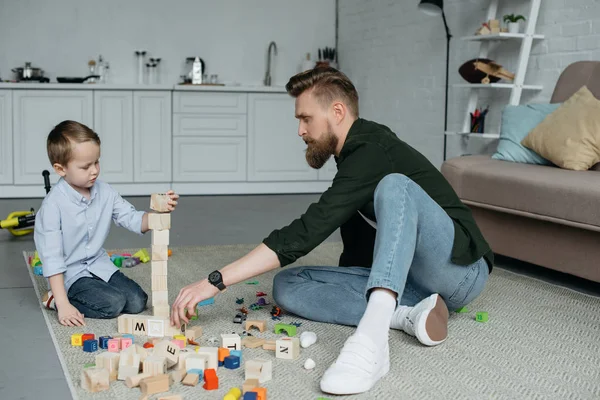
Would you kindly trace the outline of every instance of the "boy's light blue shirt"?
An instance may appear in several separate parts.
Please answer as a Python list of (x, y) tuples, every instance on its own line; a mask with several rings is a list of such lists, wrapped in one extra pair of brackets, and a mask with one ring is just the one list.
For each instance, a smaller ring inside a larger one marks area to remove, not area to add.
[(118, 226), (124, 227), (142, 236), (141, 228), (144, 211), (138, 211), (107, 183), (97, 180), (91, 189), (90, 201), (70, 186), (62, 177), (46, 196), (36, 215), (34, 230), (34, 240), (42, 264), (43, 274), (46, 278), (63, 272), (66, 292), (78, 278), (95, 276), (107, 282), (118, 268), (113, 264), (103, 246), (109, 232), (112, 220)]

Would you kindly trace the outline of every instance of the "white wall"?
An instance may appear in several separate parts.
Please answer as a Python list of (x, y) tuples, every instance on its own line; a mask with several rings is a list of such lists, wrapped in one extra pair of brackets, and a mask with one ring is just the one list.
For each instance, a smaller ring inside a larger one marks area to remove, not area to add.
[[(417, 10), (418, 0), (395, 1), (391, 0), (341, 0), (339, 14), (339, 60), (341, 69), (355, 81), (361, 97), (360, 105), (362, 117), (377, 120), (392, 127), (399, 136), (424, 154), (437, 166), (442, 164), (445, 62), (446, 37), (441, 17), (430, 17)], [(543, 0), (536, 31), (546, 35), (546, 40), (534, 45), (525, 82), (544, 85), (544, 91), (523, 95), (521, 103), (548, 102), (559, 74), (570, 63), (580, 60), (600, 60), (600, 0)], [(479, 48), (478, 44), (460, 40), (461, 36), (472, 35), (485, 19), (489, 1), (473, 0), (451, 0), (445, 2), (446, 15), (452, 36), (450, 55), (450, 83), (464, 83), (457, 70), (464, 62), (477, 56)], [(458, 130), (462, 127), (468, 93), (466, 89), (450, 88), (448, 128)], [(449, 139), (447, 157), (468, 153), (495, 151), (496, 141)], [(487, 126), (498, 126), (502, 105), (508, 101), (508, 92), (489, 91), (494, 96), (480, 102), (481, 106), (491, 105)], [(519, 49), (518, 43), (504, 43), (491, 57), (514, 73)], [(527, 15), (530, 1), (500, 0), (499, 15), (516, 12)]]
[(110, 64), (115, 83), (135, 83), (137, 67), (134, 49), (146, 49), (152, 57), (160, 57), (163, 70), (162, 83), (176, 84), (182, 74), (185, 57), (199, 55), (206, 61), (208, 74), (218, 74), (221, 81), (260, 84), (265, 75), (267, 47), (270, 41), (276, 41), (279, 55), (274, 58), (272, 70), (272, 85), (283, 85), (297, 71), (306, 52), (316, 54), (319, 47), (334, 47), (335, 35), (335, 0), (258, 0), (254, 1), (236, 0), (162, 0), (53, 0), (1, 0), (0, 5), (0, 77), (8, 79), (12, 68), (23, 66), (26, 61), (31, 61), (35, 67), (42, 67), (53, 80), (57, 76), (88, 76), (88, 60), (102, 54)]

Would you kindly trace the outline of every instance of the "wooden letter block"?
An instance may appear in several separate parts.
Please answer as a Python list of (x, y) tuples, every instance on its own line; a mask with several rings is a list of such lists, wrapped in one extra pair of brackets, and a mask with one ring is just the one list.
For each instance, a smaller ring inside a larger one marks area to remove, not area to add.
[(247, 336), (249, 337), (244, 337), (241, 342), (241, 343), (244, 347), (251, 348), (256, 348), (261, 346), (266, 342), (265, 339), (259, 338), (252, 336)]
[(250, 390), (255, 389), (253, 388), (259, 387), (259, 381), (257, 378), (254, 378), (250, 379), (246, 379), (243, 384), (242, 388), (242, 392), (245, 393)]
[(140, 355), (134, 352), (122, 352), (120, 356), (119, 364), (118, 369), (118, 380), (125, 380), (129, 377), (135, 376), (139, 374), (140, 364)]
[(202, 328), (199, 326), (195, 326), (193, 327), (188, 327), (185, 333), (186, 338), (193, 341), (196, 341), (196, 339), (201, 337), (202, 335)]
[(180, 383), (183, 379), (185, 376), (187, 372), (186, 373), (185, 369), (173, 369), (170, 374), (172, 379), (174, 383)]
[(149, 373), (142, 373), (132, 376), (130, 376), (125, 379), (125, 383), (128, 388), (131, 388), (139, 386), (140, 382), (144, 379), (153, 376)]
[(152, 294), (152, 305), (155, 306), (164, 305), (168, 305), (168, 291), (153, 291)]
[(208, 369), (213, 369), (217, 370), (218, 366), (218, 352), (219, 348), (215, 347), (200, 347), (196, 349), (196, 353), (203, 355), (203, 354), (208, 356), (208, 359), (206, 367)]
[(90, 392), (94, 393), (104, 391), (109, 389), (110, 382), (109, 379), (109, 373), (107, 369), (96, 367), (83, 369), (81, 376), (81, 384), (82, 388)]
[(155, 317), (164, 318), (164, 319), (168, 319), (170, 315), (170, 306), (166, 305), (155, 305), (157, 306), (153, 306), (153, 313)]
[(179, 354), (180, 348), (168, 340), (164, 340), (155, 345), (153, 355), (166, 358), (167, 362), (167, 368), (174, 366), (178, 362), (179, 358)]
[(154, 245), (154, 243), (151, 247), (152, 253), (152, 260), (155, 261), (168, 261), (168, 246), (164, 245)]
[(152, 275), (151, 281), (152, 287), (152, 291), (166, 291), (168, 290), (167, 285), (167, 276), (165, 275)]
[(190, 386), (195, 386), (198, 384), (199, 378), (199, 374), (193, 373), (188, 373), (185, 377), (182, 382), (183, 385)]
[(148, 221), (149, 229), (154, 230), (169, 230), (171, 226), (171, 214), (166, 214), (148, 213)]
[(259, 382), (262, 383), (272, 379), (272, 361), (270, 361), (259, 359), (255, 359), (253, 360), (249, 360), (245, 362), (245, 379), (258, 379)]
[(143, 373), (149, 373), (154, 376), (156, 375), (165, 374), (167, 371), (167, 361), (165, 357), (162, 357), (153, 355), (147, 357), (143, 364)]
[(151, 235), (151, 244), (154, 245), (163, 245), (168, 246), (169, 244), (169, 230), (152, 230)]
[(165, 324), (168, 324), (169, 322), (165, 320), (161, 319), (148, 319), (147, 322), (147, 327), (148, 331), (147, 336), (150, 337), (162, 337), (164, 336)]
[(147, 318), (142, 317), (138, 317), (132, 320), (132, 333), (136, 335), (147, 335)]
[(294, 359), (298, 358), (300, 345), (298, 337), (294, 337), (290, 338), (289, 337), (276, 340), (276, 357), (282, 359)]
[(133, 333), (132, 320), (133, 322), (132, 318), (136, 318), (136, 316), (128, 314), (122, 314), (117, 318), (118, 326), (118, 332), (123, 334), (125, 333), (129, 334)]
[(245, 326), (246, 331), (248, 331), (253, 327), (257, 328), (260, 332), (264, 332), (266, 329), (266, 321), (264, 320), (247, 320)]
[(143, 379), (140, 383), (140, 388), (143, 395), (149, 395), (169, 391), (170, 381), (168, 375), (163, 373), (155, 376)]
[(169, 196), (163, 193), (155, 193), (151, 195), (150, 208), (155, 211), (162, 213), (163, 212), (169, 212), (168, 206), (168, 202), (171, 198)]
[(173, 395), (162, 396), (157, 399), (159, 400), (183, 400), (183, 396), (178, 394), (175, 394)]
[(230, 350), (241, 350), (241, 339), (239, 335), (235, 334), (221, 334), (221, 347), (227, 348)]
[[(105, 352), (96, 356), (95, 360), (96, 368), (102, 368), (107, 370), (111, 381), (116, 380), (118, 375), (118, 370), (120, 359), (120, 353)], [(119, 340), (118, 338), (114, 340)]]
[(151, 272), (152, 276), (159, 275), (168, 275), (168, 272), (167, 261), (160, 261), (152, 260), (151, 263)]

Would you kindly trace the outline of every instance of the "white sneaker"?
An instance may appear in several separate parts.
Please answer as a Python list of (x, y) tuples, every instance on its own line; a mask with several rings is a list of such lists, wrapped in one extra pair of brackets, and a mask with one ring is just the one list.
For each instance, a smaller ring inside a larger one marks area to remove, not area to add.
[(43, 296), (42, 301), (43, 306), (48, 309), (56, 310), (55, 302), (54, 297), (51, 290), (50, 290)]
[(446, 340), (448, 332), (448, 319), (449, 313), (446, 305), (440, 294), (434, 294), (423, 300), (413, 307), (403, 306), (398, 306), (394, 313), (390, 327), (393, 329), (399, 329), (416, 338), (423, 344), (427, 346), (434, 346), (440, 344)]
[(334, 394), (355, 394), (365, 392), (371, 389), (379, 379), (386, 375), (390, 368), (389, 355), (389, 346), (387, 342), (384, 349), (377, 348), (371, 339), (365, 335), (359, 333), (355, 333), (347, 339), (337, 359), (325, 372), (320, 383), (320, 387), (323, 392)]

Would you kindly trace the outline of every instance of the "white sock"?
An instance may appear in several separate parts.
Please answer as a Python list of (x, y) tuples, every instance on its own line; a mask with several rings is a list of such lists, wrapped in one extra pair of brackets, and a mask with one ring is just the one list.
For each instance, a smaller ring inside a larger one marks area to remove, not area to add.
[(368, 301), (366, 310), (359, 323), (356, 332), (361, 333), (369, 337), (377, 347), (382, 348), (388, 340), (389, 329), (392, 317), (396, 308), (397, 302), (395, 296), (386, 290), (379, 290), (375, 289), (371, 294)]

